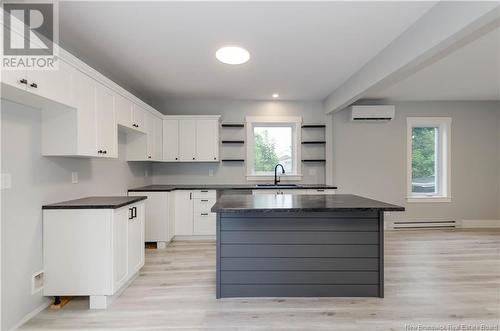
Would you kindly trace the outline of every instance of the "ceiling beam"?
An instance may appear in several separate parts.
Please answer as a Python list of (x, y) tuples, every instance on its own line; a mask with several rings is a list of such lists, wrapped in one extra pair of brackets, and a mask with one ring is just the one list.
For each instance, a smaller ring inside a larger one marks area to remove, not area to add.
[(409, 28), (326, 98), (323, 103), (326, 114), (340, 111), (373, 90), (388, 87), (433, 62), (498, 26), (500, 19), (500, 4), (496, 2), (439, 2), (427, 12)]

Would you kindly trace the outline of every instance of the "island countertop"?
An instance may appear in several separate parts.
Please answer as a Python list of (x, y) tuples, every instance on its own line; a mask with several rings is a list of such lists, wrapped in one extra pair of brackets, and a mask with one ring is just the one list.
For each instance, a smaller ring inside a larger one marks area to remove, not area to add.
[(178, 190), (204, 190), (208, 189), (219, 190), (225, 190), (229, 191), (234, 190), (244, 190), (275, 189), (285, 190), (292, 189), (337, 189), (337, 187), (335, 186), (323, 184), (300, 184), (296, 186), (286, 186), (274, 187), (258, 186), (250, 184), (183, 184), (185, 185), (177, 184), (155, 184), (127, 190), (130, 192), (168, 192)]
[(252, 212), (324, 212), (347, 211), (405, 211), (404, 207), (386, 203), (354, 195), (334, 194), (336, 195), (301, 195), (283, 194), (279, 195), (269, 194), (260, 195), (228, 194), (223, 194), (210, 211), (219, 213), (224, 212), (235, 212), (239, 213)]

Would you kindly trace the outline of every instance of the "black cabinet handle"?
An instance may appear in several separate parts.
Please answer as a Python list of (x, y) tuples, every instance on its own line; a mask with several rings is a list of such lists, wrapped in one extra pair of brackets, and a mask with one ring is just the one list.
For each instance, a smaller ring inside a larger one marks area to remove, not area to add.
[(195, 160), (195, 157), (191, 158), (194, 160)]
[(316, 191), (320, 192), (324, 192), (324, 189), (319, 189)]
[(26, 84), (29, 82), (27, 80), (23, 78), (24, 79), (19, 80), (19, 83), (27, 85)]
[(190, 200), (192, 200), (192, 192), (190, 192)]
[(104, 149), (103, 154), (107, 154), (107, 151), (105, 150)]
[(215, 160), (218, 158), (214, 157), (214, 161)]
[(208, 202), (210, 200), (201, 200), (201, 202)]
[(199, 192), (204, 193), (208, 193), (208, 190), (202, 190)]
[(36, 83), (32, 83), (31, 82), (30, 87), (35, 88), (37, 88), (37, 84)]
[(128, 219), (130, 220), (133, 219), (133, 208), (129, 208), (129, 215)]
[(102, 154), (104, 152), (102, 150), (98, 150), (98, 154)]
[(208, 216), (208, 213), (201, 213), (201, 216)]
[(153, 157), (149, 156), (148, 155), (148, 159), (151, 159)]
[(175, 160), (178, 160), (178, 157), (176, 157)]

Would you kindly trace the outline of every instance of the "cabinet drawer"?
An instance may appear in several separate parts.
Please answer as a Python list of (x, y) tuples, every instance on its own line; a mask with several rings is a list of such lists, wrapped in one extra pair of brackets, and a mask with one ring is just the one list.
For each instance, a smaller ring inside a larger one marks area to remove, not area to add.
[(312, 195), (315, 194), (321, 195), (322, 194), (326, 195), (330, 194), (334, 194), (336, 193), (335, 191), (337, 190), (333, 189), (308, 189), (306, 193)]
[(216, 200), (215, 198), (199, 198), (194, 200), (194, 205), (195, 217), (197, 213), (210, 213), (211, 207), (215, 204)]
[(216, 231), (216, 213), (195, 213), (194, 218), (194, 224), (193, 235), (215, 235)]
[(205, 198), (212, 199), (216, 199), (216, 190), (194, 190), (193, 193), (195, 199), (207, 199)]

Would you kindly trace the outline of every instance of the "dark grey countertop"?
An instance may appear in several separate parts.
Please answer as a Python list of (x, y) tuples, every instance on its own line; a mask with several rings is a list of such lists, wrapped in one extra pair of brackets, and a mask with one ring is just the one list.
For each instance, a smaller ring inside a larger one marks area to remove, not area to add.
[[(275, 187), (258, 187), (254, 184), (202, 184), (180, 185), (172, 184), (170, 185), (150, 185), (142, 187), (130, 189), (127, 191), (132, 192), (168, 192), (176, 190), (201, 190), (205, 189), (218, 190), (242, 190), (265, 189), (275, 189)], [(337, 189), (337, 187), (323, 184), (299, 184), (299, 186), (294, 186), (278, 187), (283, 190), (290, 189)]]
[(148, 198), (145, 196), (131, 196), (133, 197), (125, 196), (98, 196), (96, 197), (89, 197), (61, 202), (42, 206), (42, 209), (116, 209)]
[(296, 212), (300, 211), (307, 212), (324, 212), (347, 211), (405, 211), (404, 207), (398, 206), (354, 195), (299, 195), (285, 194), (281, 195), (267, 194), (252, 195), (246, 194), (223, 194), (212, 208), (211, 212), (236, 212), (240, 213), (249, 212)]

